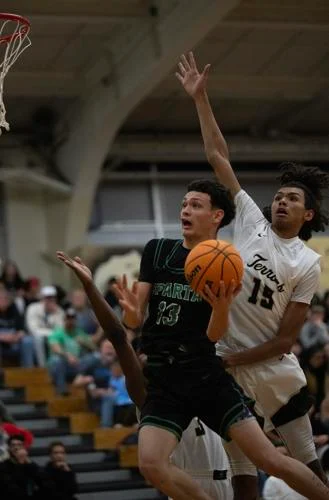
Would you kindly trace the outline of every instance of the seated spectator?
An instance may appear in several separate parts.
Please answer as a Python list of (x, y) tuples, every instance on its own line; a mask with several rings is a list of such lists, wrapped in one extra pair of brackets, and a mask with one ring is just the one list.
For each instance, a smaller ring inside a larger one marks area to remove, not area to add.
[(74, 385), (77, 387), (86, 387), (91, 383), (95, 383), (97, 388), (106, 388), (108, 387), (111, 374), (111, 365), (116, 358), (116, 354), (113, 346), (111, 342), (106, 339), (102, 341), (99, 351), (95, 351), (90, 355), (84, 357), (80, 364), (80, 371), (74, 381)]
[(76, 476), (69, 465), (66, 460), (66, 451), (63, 443), (58, 441), (50, 444), (50, 460), (45, 466), (44, 471), (46, 484), (45, 497), (48, 500), (76, 500), (74, 496), (78, 489)]
[(111, 376), (109, 386), (109, 391), (107, 395), (105, 395), (102, 401), (102, 418), (101, 427), (112, 427), (113, 425), (128, 426), (135, 424), (137, 422), (135, 405), (134, 405), (129, 396), (127, 390), (125, 380), (120, 363), (117, 360), (112, 363), (111, 370)]
[(68, 300), (67, 297), (67, 293), (65, 289), (61, 286), (57, 284), (56, 284), (54, 285), (53, 285), (56, 290), (57, 296), (57, 302), (61, 308), (65, 310), (66, 309), (71, 305)]
[(64, 321), (64, 311), (57, 303), (57, 295), (56, 288), (52, 286), (46, 286), (41, 289), (41, 299), (39, 302), (31, 303), (26, 310), (26, 325), (27, 329), (34, 339), (37, 361), (39, 366), (45, 366), (46, 362), (46, 338), (50, 335), (54, 328), (62, 326)]
[[(116, 354), (112, 344), (108, 340), (104, 340), (101, 345), (99, 352), (95, 352), (92, 356), (85, 357), (80, 364), (80, 371), (73, 383), (78, 387), (87, 387), (88, 401), (90, 409), (100, 415), (101, 417), (102, 426), (107, 426), (106, 402), (104, 407), (103, 404), (110, 392), (109, 387), (111, 372), (111, 366), (116, 357)], [(105, 414), (102, 413), (105, 408)]]
[(15, 423), (15, 422), (8, 410), (4, 403), (0, 399), (0, 420), (3, 422), (11, 423)]
[(327, 325), (328, 327), (329, 321), (329, 290), (326, 290), (323, 296), (322, 303), (322, 304), (324, 307), (325, 312), (324, 317), (324, 321)]
[(103, 332), (99, 325), (94, 313), (90, 306), (89, 307), (88, 300), (86, 294), (83, 289), (75, 289), (71, 295), (71, 303), (72, 307), (76, 310), (77, 316), (77, 327), (81, 328), (85, 332), (91, 336), (95, 344), (99, 344), (100, 341), (103, 335)]
[(26, 309), (28, 305), (32, 303), (39, 302), (40, 298), (40, 282), (39, 278), (35, 277), (30, 277), (24, 282), (23, 289), (23, 294), (17, 295), (15, 298), (15, 304), (20, 313), (20, 314), (24, 315)]
[(309, 411), (312, 428), (314, 440), (317, 450), (317, 454), (323, 468), (326, 473), (329, 469), (329, 398), (327, 395), (326, 398), (322, 401), (319, 412), (316, 412), (313, 406), (310, 412)]
[(20, 291), (22, 290), (24, 285), (24, 281), (19, 271), (16, 263), (10, 260), (8, 260), (3, 263), (2, 272), (0, 278), (0, 283), (2, 283), (7, 291), (11, 293), (14, 296)]
[(325, 308), (320, 305), (316, 305), (311, 307), (309, 319), (305, 322), (300, 333), (299, 338), (301, 344), (304, 349), (308, 349), (317, 344), (322, 345), (329, 343), (329, 335), (327, 327), (324, 321)]
[(9, 458), (8, 441), (11, 436), (21, 436), (23, 439), (24, 448), (28, 449), (31, 445), (33, 441), (33, 436), (31, 432), (25, 429), (18, 427), (12, 422), (8, 422), (4, 419), (8, 416), (6, 414), (2, 415), (0, 413), (0, 462), (4, 461), (5, 459)]
[(76, 326), (76, 311), (72, 308), (65, 310), (65, 316), (64, 327), (56, 328), (51, 334), (48, 339), (50, 350), (50, 357), (48, 361), (49, 370), (53, 379), (56, 389), (59, 394), (64, 394), (67, 392), (66, 387), (67, 381), (74, 378), (79, 372), (79, 363), (83, 355), (84, 350), (89, 349), (90, 351), (94, 350), (94, 344), (88, 335)]
[(8, 444), (9, 458), (0, 463), (0, 486), (1, 498), (11, 500), (44, 500), (45, 497), (41, 494), (44, 485), (42, 473), (41, 469), (29, 458), (28, 453), (24, 446), (24, 438), (20, 435), (9, 437)]
[(321, 345), (315, 345), (302, 353), (301, 360), (301, 365), (304, 371), (306, 377), (309, 393), (313, 396), (315, 403), (315, 410), (318, 411), (325, 394), (325, 385), (327, 366), (327, 359), (324, 347)]
[(118, 316), (119, 317), (121, 317), (121, 309), (116, 293), (115, 287), (117, 280), (115, 277), (111, 277), (108, 281), (107, 283), (107, 287), (105, 291), (104, 296), (105, 299), (109, 304)]
[(11, 300), (9, 294), (6, 290), (0, 290), (0, 344), (1, 356), (6, 357), (19, 356), (21, 366), (26, 367), (32, 367), (34, 363), (34, 344), (33, 337), (24, 332), (24, 321), (22, 317), (19, 313), (15, 305)]

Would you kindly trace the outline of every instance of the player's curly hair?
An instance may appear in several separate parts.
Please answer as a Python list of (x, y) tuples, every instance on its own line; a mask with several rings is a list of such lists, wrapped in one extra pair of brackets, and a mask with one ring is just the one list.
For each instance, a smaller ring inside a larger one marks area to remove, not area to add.
[(222, 209), (224, 212), (224, 216), (219, 227), (223, 227), (227, 225), (234, 219), (235, 215), (235, 205), (233, 197), (229, 190), (224, 186), (218, 182), (206, 179), (201, 179), (199, 180), (195, 180), (189, 183), (187, 187), (187, 192), (193, 191), (205, 193), (209, 195), (210, 197), (212, 207), (215, 208)]
[[(278, 177), (281, 187), (296, 187), (304, 190), (305, 202), (305, 208), (314, 210), (314, 216), (311, 220), (304, 223), (298, 235), (301, 239), (305, 241), (309, 240), (314, 232), (324, 231), (329, 222), (328, 213), (322, 209), (323, 191), (329, 187), (329, 174), (321, 170), (315, 166), (306, 166), (290, 162), (281, 164), (281, 175)], [(271, 222), (271, 207), (268, 206), (263, 209), (264, 216)]]

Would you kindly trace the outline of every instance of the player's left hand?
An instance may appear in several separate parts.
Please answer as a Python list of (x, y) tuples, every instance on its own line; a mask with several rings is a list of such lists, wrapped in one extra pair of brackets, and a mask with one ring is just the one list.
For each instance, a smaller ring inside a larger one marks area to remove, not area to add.
[(233, 279), (230, 284), (226, 288), (224, 281), (221, 280), (217, 296), (209, 285), (205, 285), (203, 292), (199, 292), (199, 295), (211, 305), (214, 310), (217, 307), (225, 305), (225, 306), (229, 306), (234, 298), (241, 290), (241, 284), (237, 285)]

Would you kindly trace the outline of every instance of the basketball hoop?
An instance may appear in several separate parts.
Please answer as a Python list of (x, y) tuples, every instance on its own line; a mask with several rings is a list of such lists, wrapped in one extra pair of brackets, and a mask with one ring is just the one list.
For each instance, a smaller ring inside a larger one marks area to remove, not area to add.
[(4, 80), (10, 68), (16, 61), (23, 51), (31, 45), (31, 41), (28, 36), (30, 29), (30, 24), (29, 20), (19, 15), (7, 13), (0, 13), (0, 48), (3, 52), (3, 57), (0, 53), (0, 136), (3, 128), (9, 132), (9, 124), (6, 120), (6, 111), (3, 99), (3, 90)]

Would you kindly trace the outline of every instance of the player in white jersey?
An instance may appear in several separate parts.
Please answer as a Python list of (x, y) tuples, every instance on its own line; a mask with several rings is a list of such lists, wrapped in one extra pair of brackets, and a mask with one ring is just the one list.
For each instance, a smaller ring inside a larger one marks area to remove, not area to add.
[(200, 483), (204, 491), (212, 498), (219, 500), (233, 500), (233, 492), (231, 484), (231, 476), (229, 462), (220, 437), (197, 418), (194, 418), (183, 434), (180, 442), (174, 451), (171, 458), (173, 463), (178, 467), (186, 471), (196, 480)]
[[(291, 164), (286, 164), (280, 179), (280, 186), (271, 205), (263, 213), (249, 196), (242, 190), (230, 164), (228, 148), (214, 117), (207, 95), (206, 84), (210, 66), (209, 64), (200, 75), (191, 52), (188, 58), (182, 56), (177, 76), (188, 94), (194, 98), (200, 122), (207, 158), (220, 182), (230, 190), (235, 199), (236, 211), (234, 242), (241, 254), (245, 265), (242, 291), (234, 300), (231, 307), (229, 330), (218, 346), (218, 352), (225, 360), (232, 373), (247, 394), (256, 400), (256, 411), (265, 421), (267, 429), (274, 427), (280, 435), (291, 455), (307, 465), (325, 482), (326, 478), (317, 458), (307, 411), (310, 405), (307, 394), (305, 377), (294, 355), (289, 352), (297, 337), (304, 322), (310, 302), (318, 286), (320, 272), (319, 255), (304, 245), (303, 240), (309, 240), (313, 231), (323, 231), (329, 220), (321, 209), (322, 191), (329, 186), (329, 175), (314, 167), (307, 167)], [(236, 499), (250, 500), (257, 496), (256, 470), (233, 444), (228, 449), (232, 463), (233, 481)]]

